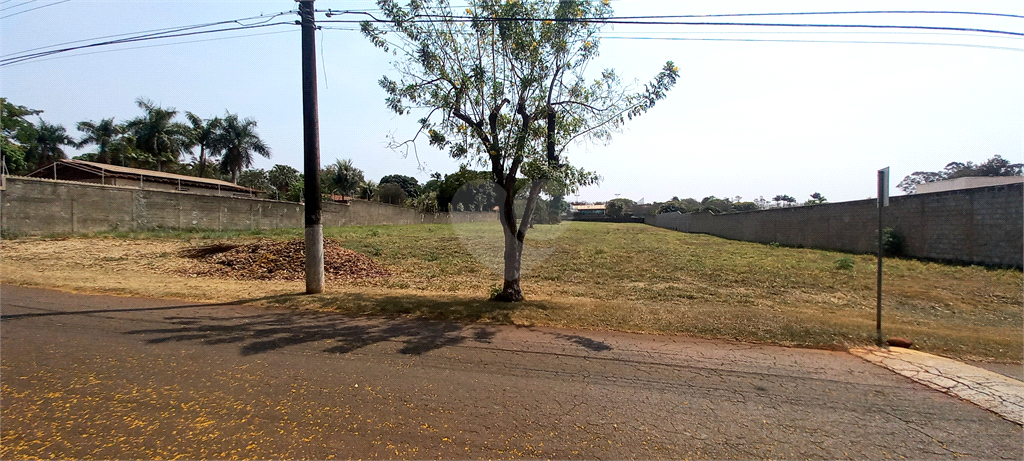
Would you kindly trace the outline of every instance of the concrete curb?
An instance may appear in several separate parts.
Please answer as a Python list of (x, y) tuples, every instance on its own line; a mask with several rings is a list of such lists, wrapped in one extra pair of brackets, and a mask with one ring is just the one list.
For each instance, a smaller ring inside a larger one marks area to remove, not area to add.
[(888, 348), (868, 347), (849, 349), (850, 353), (935, 389), (968, 401), (993, 412), (1012, 422), (1024, 425), (1024, 382), (950, 359), (904, 348)]

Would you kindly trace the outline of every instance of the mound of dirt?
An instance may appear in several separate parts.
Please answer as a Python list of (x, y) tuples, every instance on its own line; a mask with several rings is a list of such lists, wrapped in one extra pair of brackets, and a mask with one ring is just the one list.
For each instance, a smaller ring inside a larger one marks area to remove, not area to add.
[[(220, 243), (181, 250), (179, 255), (193, 259), (197, 262), (186, 270), (188, 275), (203, 276), (220, 276), (243, 280), (305, 280), (305, 257), (304, 240), (281, 241), (264, 239), (245, 244), (236, 244)], [(340, 243), (331, 239), (324, 239), (324, 266), (326, 278), (336, 280), (352, 280), (387, 277), (392, 275), (390, 271), (363, 254), (343, 248)]]

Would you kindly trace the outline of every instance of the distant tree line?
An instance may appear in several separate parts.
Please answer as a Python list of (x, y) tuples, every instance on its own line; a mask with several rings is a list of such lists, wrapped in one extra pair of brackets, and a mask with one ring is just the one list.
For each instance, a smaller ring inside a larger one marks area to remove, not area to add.
[(42, 111), (14, 104), (0, 97), (0, 119), (2, 123), (2, 138), (0, 142), (5, 167), (10, 174), (25, 174), (67, 157), (64, 148), (69, 147), (79, 149), (94, 145), (94, 151), (74, 157), (81, 160), (209, 178), (223, 179), (238, 183), (243, 171), (252, 166), (255, 155), (271, 158), (271, 148), (257, 135), (257, 121), (227, 112), (222, 117), (202, 118), (191, 112), (184, 112), (185, 121), (177, 121), (179, 111), (173, 108), (164, 108), (145, 98), (139, 98), (136, 102), (143, 114), (129, 120), (118, 122), (113, 118), (78, 122), (76, 129), (83, 134), (77, 139), (69, 135), (65, 127), (47, 122), (41, 118), (34, 124), (27, 117), (40, 115)]
[(918, 185), (928, 183), (965, 177), (988, 177), (1011, 176), (1021, 176), (1024, 169), (1024, 164), (1019, 163), (1013, 164), (999, 155), (995, 155), (979, 165), (969, 161), (965, 163), (957, 162), (949, 162), (942, 171), (933, 172), (917, 171), (905, 177), (896, 187), (908, 194), (915, 193)]
[(681, 199), (674, 197), (669, 201), (655, 204), (649, 207), (649, 214), (659, 214), (672, 212), (689, 213), (711, 212), (715, 214), (731, 213), (760, 210), (778, 207), (802, 206), (814, 205), (828, 202), (827, 198), (818, 192), (810, 193), (810, 198), (801, 203), (794, 197), (783, 194), (774, 196), (770, 201), (761, 196), (751, 201), (745, 201), (739, 196), (731, 198), (719, 198), (715, 196), (705, 197), (699, 201), (692, 198)]

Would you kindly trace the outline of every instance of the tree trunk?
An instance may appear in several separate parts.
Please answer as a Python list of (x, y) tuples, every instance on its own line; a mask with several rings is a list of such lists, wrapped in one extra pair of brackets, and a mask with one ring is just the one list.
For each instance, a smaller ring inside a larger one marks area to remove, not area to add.
[(520, 285), (522, 258), (525, 237), (543, 183), (535, 180), (531, 186), (522, 220), (516, 226), (514, 207), (514, 195), (510, 192), (506, 192), (506, 197), (499, 209), (505, 237), (504, 264), (504, 281), (502, 289), (499, 293), (495, 294), (492, 300), (506, 302), (520, 302), (525, 300)]
[(521, 265), (522, 251), (522, 242), (518, 240), (516, 235), (506, 231), (505, 236), (504, 267), (504, 278), (502, 290), (493, 297), (491, 300), (505, 302), (520, 302), (525, 299), (520, 286)]
[(201, 145), (200, 147), (199, 170), (198, 177), (204, 177), (205, 169), (206, 158), (205, 153), (205, 147)]

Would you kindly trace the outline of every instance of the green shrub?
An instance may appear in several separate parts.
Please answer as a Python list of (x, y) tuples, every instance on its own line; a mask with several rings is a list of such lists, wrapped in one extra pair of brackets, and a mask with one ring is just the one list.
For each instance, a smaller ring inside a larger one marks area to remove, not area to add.
[(904, 244), (902, 235), (891, 228), (884, 228), (882, 236), (882, 248), (884, 256), (900, 256), (903, 254)]
[(836, 269), (843, 270), (851, 270), (855, 267), (855, 262), (853, 258), (848, 256), (843, 257), (839, 258), (834, 262)]

